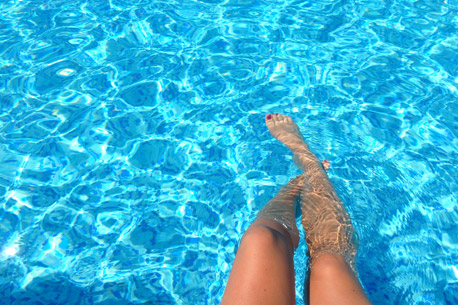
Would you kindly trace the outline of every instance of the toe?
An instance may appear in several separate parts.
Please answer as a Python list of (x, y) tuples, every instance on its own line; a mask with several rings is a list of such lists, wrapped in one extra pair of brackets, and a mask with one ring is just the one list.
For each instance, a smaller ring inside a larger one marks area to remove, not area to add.
[(272, 118), (275, 123), (278, 122), (279, 122), (280, 118), (279, 120), (279, 114), (277, 113), (273, 114), (272, 113)]
[(265, 117), (265, 122), (267, 126), (271, 126), (274, 122), (273, 119), (273, 115), (271, 114), (267, 114)]
[(289, 123), (292, 123), (293, 121), (291, 117), (287, 116), (284, 117), (286, 117), (286, 121)]
[(325, 171), (325, 172), (329, 172), (328, 171), (331, 165), (329, 161), (327, 160), (325, 160), (321, 162), (322, 166)]

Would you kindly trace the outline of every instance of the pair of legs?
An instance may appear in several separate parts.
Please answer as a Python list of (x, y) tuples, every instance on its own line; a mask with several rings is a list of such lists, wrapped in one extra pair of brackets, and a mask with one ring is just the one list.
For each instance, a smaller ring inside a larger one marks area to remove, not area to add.
[(301, 221), (306, 233), (306, 240), (310, 253), (311, 268), (308, 291), (309, 305), (329, 304), (350, 305), (371, 304), (357, 279), (354, 260), (357, 246), (356, 235), (347, 212), (343, 206), (324, 170), (327, 164), (321, 164), (317, 157), (310, 151), (297, 126), (287, 115), (269, 114), (266, 118), (266, 124), (272, 136), (290, 148), (298, 165), (303, 169), (303, 174), (290, 181), (259, 213), (255, 221), (244, 234), (234, 262), (222, 301), (223, 305), (235, 304), (239, 305), (250, 304), (270, 305), (295, 304), (295, 286), (293, 256), (299, 241), (299, 234), (295, 219), (295, 202), (301, 200), (302, 217)]

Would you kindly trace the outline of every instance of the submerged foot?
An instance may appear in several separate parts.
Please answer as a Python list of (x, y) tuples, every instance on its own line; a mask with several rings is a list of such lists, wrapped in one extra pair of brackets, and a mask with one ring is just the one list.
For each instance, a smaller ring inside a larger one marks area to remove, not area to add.
[(328, 171), (331, 165), (329, 161), (327, 160), (325, 160), (321, 162), (322, 166), (325, 171), (325, 172), (329, 172)]

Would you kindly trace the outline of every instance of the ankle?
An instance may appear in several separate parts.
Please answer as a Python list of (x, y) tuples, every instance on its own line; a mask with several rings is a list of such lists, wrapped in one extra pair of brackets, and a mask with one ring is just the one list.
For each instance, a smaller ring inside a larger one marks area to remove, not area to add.
[(291, 150), (293, 154), (303, 155), (312, 154), (308, 146), (305, 142), (301, 142), (297, 141), (299, 142), (288, 143), (287, 147)]

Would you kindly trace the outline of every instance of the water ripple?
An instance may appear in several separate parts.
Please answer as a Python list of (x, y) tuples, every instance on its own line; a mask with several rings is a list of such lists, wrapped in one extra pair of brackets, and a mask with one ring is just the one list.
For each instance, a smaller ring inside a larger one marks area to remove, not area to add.
[[(291, 115), (298, 123), (313, 151), (333, 164), (329, 174), (350, 213), (361, 240), (358, 262), (361, 281), (374, 304), (456, 303), (456, 255), (457, 173), (453, 161), (458, 157), (457, 96), (458, 52), (456, 30), (457, 3), (426, 1), (366, 1), (352, 2), (323, 0), (310, 2), (284, 0), (128, 1), (11, 1), (0, 4), (0, 162), (0, 286), (6, 303), (106, 304), (131, 303), (185, 304), (201, 300), (202, 304), (219, 303), (241, 235), (260, 209), (289, 178), (298, 174), (287, 149), (272, 140), (263, 123), (263, 114), (277, 111)], [(301, 242), (296, 259), (297, 302), (302, 305), (306, 246)]]

